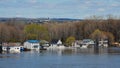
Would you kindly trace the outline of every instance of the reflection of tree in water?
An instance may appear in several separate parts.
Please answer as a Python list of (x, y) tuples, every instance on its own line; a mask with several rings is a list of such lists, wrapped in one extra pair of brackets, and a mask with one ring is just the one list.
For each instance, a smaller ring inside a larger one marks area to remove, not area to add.
[(48, 54), (57, 55), (61, 55), (59, 56), (64, 55), (73, 55), (74, 53), (75, 52), (71, 49), (50, 49), (52, 50), (47, 50), (46, 53)]
[(57, 55), (61, 56), (68, 55), (74, 55), (87, 54), (117, 54), (115, 53), (119, 54), (118, 53), (120, 54), (120, 49), (118, 48), (98, 48), (100, 49), (96, 51), (94, 48), (82, 48), (84, 49), (80, 48), (75, 48), (73, 49), (53, 49), (40, 52), (41, 55)]
[(74, 53), (74, 50), (70, 49), (65, 49), (64, 51), (63, 49), (62, 55), (74, 55), (75, 51)]
[(108, 48), (108, 54), (120, 54), (120, 48)]

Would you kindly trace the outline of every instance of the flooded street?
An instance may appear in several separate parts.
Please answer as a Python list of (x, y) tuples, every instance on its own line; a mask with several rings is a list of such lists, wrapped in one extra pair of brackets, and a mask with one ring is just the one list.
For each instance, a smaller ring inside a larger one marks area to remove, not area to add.
[(0, 54), (0, 68), (119, 68), (120, 62), (120, 48), (104, 48), (103, 50), (103, 48), (96, 51), (95, 49), (81, 49), (77, 48), (79, 49), (72, 49), (56, 50), (48, 50), (36, 52), (30, 51), (32, 52), (22, 52), (18, 54), (10, 54), (12, 53), (7, 54), (3, 53), (5, 54)]

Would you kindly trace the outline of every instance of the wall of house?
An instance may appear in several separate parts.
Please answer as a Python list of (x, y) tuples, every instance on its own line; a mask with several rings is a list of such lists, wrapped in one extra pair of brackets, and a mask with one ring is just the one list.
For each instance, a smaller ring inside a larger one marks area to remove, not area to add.
[(25, 42), (24, 44), (24, 48), (31, 49), (39, 49), (40, 47), (39, 43), (33, 43)]
[(20, 47), (10, 47), (10, 51), (15, 51), (13, 50), (17, 51), (20, 51)]
[[(12, 46), (14, 47), (9, 47), (9, 51), (20, 51), (20, 48), (22, 47), (18, 46)], [(2, 49), (3, 51), (7, 51), (7, 46), (3, 46)]]

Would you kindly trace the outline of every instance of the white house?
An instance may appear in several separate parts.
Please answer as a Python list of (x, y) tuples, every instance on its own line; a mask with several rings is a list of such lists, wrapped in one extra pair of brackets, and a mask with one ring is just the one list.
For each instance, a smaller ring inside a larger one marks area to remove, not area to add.
[(81, 48), (93, 47), (93, 45), (95, 45), (94, 41), (90, 39), (84, 39), (81, 43)]
[(108, 47), (108, 40), (100, 40), (99, 42), (99, 46), (106, 47)]
[(21, 46), (3, 46), (2, 49), (4, 52), (16, 53), (20, 53), (21, 49)]
[(62, 49), (66, 47), (63, 45), (61, 40), (53, 40), (51, 43), (50, 47), (48, 48), (58, 48)]
[(49, 42), (45, 40), (41, 40), (40, 42), (41, 48), (45, 48), (45, 49), (49, 47)]
[(72, 43), (72, 47), (74, 47), (79, 48), (81, 43), (81, 40), (76, 40), (76, 41)]
[(20, 46), (20, 43), (3, 43), (2, 46), (3, 44), (2, 49), (4, 52), (16, 53), (20, 53), (20, 52), (23, 48), (23, 46)]
[(24, 48), (32, 50), (39, 50), (40, 49), (40, 45), (38, 40), (26, 40), (28, 41), (24, 42)]

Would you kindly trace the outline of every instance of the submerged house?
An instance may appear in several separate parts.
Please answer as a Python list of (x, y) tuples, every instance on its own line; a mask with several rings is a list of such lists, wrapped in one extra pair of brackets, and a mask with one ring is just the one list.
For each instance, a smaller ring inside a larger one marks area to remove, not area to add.
[(9, 52), (16, 53), (17, 51), (17, 53), (23, 50), (23, 45), (22, 47), (20, 43), (3, 43), (2, 46), (2, 50), (5, 52)]
[(62, 41), (60, 40), (52, 40), (51, 42), (51, 46), (58, 46), (62, 45)]
[(41, 40), (40, 43), (41, 48), (45, 48), (49, 47), (49, 42), (45, 40)]
[(78, 47), (79, 48), (81, 44), (81, 40), (76, 40), (76, 41), (72, 43), (72, 47)]
[(91, 39), (83, 39), (80, 45), (80, 47), (85, 48), (89, 47), (93, 47), (95, 44), (93, 40)]
[(108, 40), (100, 40), (99, 42), (99, 46), (102, 47), (108, 47)]
[(52, 40), (49, 48), (64, 48), (65, 47), (62, 42), (61, 40)]
[(38, 40), (26, 40), (28, 41), (24, 42), (24, 48), (32, 50), (39, 50), (40, 49), (40, 45)]

